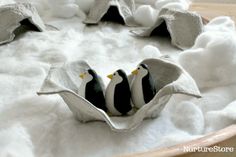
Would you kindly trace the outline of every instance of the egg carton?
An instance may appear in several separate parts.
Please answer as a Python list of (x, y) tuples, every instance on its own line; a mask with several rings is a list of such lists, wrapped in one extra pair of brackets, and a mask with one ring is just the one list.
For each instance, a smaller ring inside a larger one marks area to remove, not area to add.
[(203, 31), (203, 22), (202, 18), (199, 14), (192, 12), (184, 10), (173, 9), (169, 8), (163, 8), (159, 13), (156, 20), (154, 25), (152, 27), (144, 28), (138, 28), (134, 30), (130, 31), (133, 33), (138, 36), (144, 37), (148, 37), (154, 35), (158, 35), (163, 32), (167, 33), (164, 35), (170, 35), (172, 45), (173, 45), (181, 49), (187, 49), (193, 46), (198, 35), (202, 33)]
[[(141, 62), (148, 66), (151, 73), (155, 82), (156, 82), (155, 86), (158, 91), (152, 100), (136, 111), (133, 115), (116, 117), (110, 116), (102, 110), (96, 107), (84, 98), (77, 94), (80, 85), (82, 81), (78, 76), (83, 72), (91, 68), (85, 61), (78, 61), (66, 63), (64, 65), (53, 67), (51, 67), (45, 80), (38, 94), (43, 95), (57, 94), (61, 96), (64, 101), (77, 119), (82, 122), (99, 121), (104, 121), (110, 126), (112, 130), (121, 132), (124, 131), (129, 131), (135, 128), (141, 124), (144, 119), (151, 118), (156, 118), (164, 108), (167, 103), (173, 94), (182, 94), (191, 96), (199, 98), (201, 97), (199, 90), (195, 82), (191, 76), (180, 66), (165, 59), (146, 59)], [(129, 81), (131, 82), (134, 76), (129, 75)], [(101, 78), (99, 77), (100, 81), (102, 82)]]
[[(135, 10), (135, 5), (134, 0), (96, 0), (90, 10), (87, 17), (84, 21), (85, 24), (98, 24), (100, 20), (104, 17), (105, 14), (113, 14), (110, 16), (114, 17), (112, 18), (120, 16), (123, 19), (124, 23), (128, 26), (136, 26), (138, 25), (135, 21), (133, 17), (133, 14)], [(116, 10), (119, 12), (115, 12), (113, 8), (118, 9)], [(113, 19), (114, 21), (118, 19)], [(111, 9), (113, 10), (110, 10)], [(117, 14), (118, 13), (118, 16)]]
[(29, 3), (14, 3), (16, 4), (12, 4), (4, 5), (0, 6), (0, 44), (2, 44), (10, 42), (14, 39), (16, 34), (23, 32), (28, 28), (26, 27), (19, 29), (22, 25), (22, 24), (29, 27), (39, 31), (44, 31), (46, 28), (37, 11), (35, 7)]

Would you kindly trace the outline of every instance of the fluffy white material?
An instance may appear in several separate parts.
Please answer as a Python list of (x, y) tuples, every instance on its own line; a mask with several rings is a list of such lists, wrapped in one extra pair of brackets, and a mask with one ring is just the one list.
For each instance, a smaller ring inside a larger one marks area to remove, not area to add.
[(192, 48), (181, 53), (179, 60), (182, 66), (193, 76), (197, 83), (201, 87), (210, 87), (223, 85), (230, 84), (236, 82), (236, 37), (234, 28), (234, 24), (232, 20), (226, 17), (221, 17), (212, 20), (206, 27), (205, 32), (200, 35), (196, 40), (195, 44)]
[(1, 5), (12, 4), (16, 2), (13, 0), (1, 0), (0, 3), (0, 7)]
[(202, 90), (203, 96), (201, 99), (197, 99), (193, 100), (194, 103), (199, 106), (204, 114), (207, 112), (215, 110), (220, 110), (224, 108), (225, 106), (231, 102), (236, 99), (236, 97), (234, 93), (236, 92), (236, 86), (234, 85), (235, 86), (229, 85), (231, 86), (216, 87), (203, 91)]
[[(6, 65), (0, 69), (0, 88), (5, 90), (0, 90), (0, 125), (3, 125), (8, 120), (10, 125), (16, 122), (23, 124), (29, 132), (34, 148), (34, 156), (55, 156), (59, 157), (66, 156), (72, 156), (79, 154), (82, 156), (108, 156), (150, 149), (156, 147), (161, 147), (161, 143), (168, 144), (163, 138), (162, 143), (157, 142), (164, 136), (162, 130), (165, 129), (165, 134), (172, 143), (172, 144), (181, 142), (181, 139), (191, 139), (196, 137), (188, 134), (174, 126), (168, 117), (163, 117), (153, 120), (146, 120), (144, 124), (134, 131), (127, 133), (114, 133), (104, 122), (98, 122), (83, 124), (76, 121), (62, 99), (57, 96), (40, 96), (31, 95), (38, 91), (42, 83), (51, 64), (56, 64), (81, 59), (88, 61), (89, 63), (103, 78), (107, 85), (109, 81), (106, 75), (120, 68), (130, 73), (143, 58), (149, 58), (144, 54), (140, 55), (140, 49), (149, 41), (155, 47), (169, 51), (177, 51), (169, 44), (161, 44), (155, 40), (149, 40), (143, 39), (137, 40), (129, 34), (129, 30), (119, 25), (103, 25), (102, 28), (98, 27), (92, 27), (80, 28), (81, 22), (74, 18), (71, 20), (57, 19), (47, 22), (56, 25), (60, 25), (61, 31), (35, 32), (29, 32), (23, 35), (10, 44), (0, 46), (0, 52), (1, 63)], [(182, 136), (176, 140), (175, 135)], [(23, 147), (28, 147), (26, 144), (22, 143)], [(12, 147), (12, 154), (16, 150)]]
[(75, 0), (55, 0), (57, 1), (53, 0), (47, 0), (50, 2), (48, 3), (59, 4), (68, 4), (75, 3)]
[(165, 8), (175, 9), (180, 10), (187, 10), (187, 8), (188, 6), (182, 4), (177, 2), (173, 2), (175, 3), (169, 3), (163, 6)]
[[(225, 17), (214, 19), (205, 28), (205, 32), (199, 36), (194, 47), (183, 53), (172, 47), (168, 40), (161, 38), (140, 39), (130, 36), (128, 29), (122, 26), (113, 24), (102, 24), (97, 27), (85, 27), (77, 17), (66, 19), (47, 18), (49, 15), (45, 13), (43, 19), (48, 23), (58, 27), (60, 31), (34, 32), (29, 32), (16, 38), (12, 43), (0, 46), (0, 63), (5, 66), (0, 66), (0, 156), (13, 156), (36, 157), (47, 156), (54, 157), (77, 156), (108, 156), (147, 150), (176, 144), (202, 136), (209, 131), (214, 131), (235, 123), (235, 102), (236, 98), (235, 69), (235, 34), (233, 22)], [(121, 133), (113, 132), (104, 122), (96, 122), (84, 124), (77, 121), (63, 101), (59, 96), (39, 96), (35, 94), (39, 89), (51, 64), (61, 64), (67, 61), (82, 59), (87, 61), (102, 77), (106, 84), (110, 81), (105, 76), (118, 69), (124, 69), (128, 74), (142, 59), (152, 57), (159, 57), (159, 48), (163, 55), (167, 54), (176, 57), (180, 54), (180, 62), (196, 80), (199, 86), (208, 88), (201, 88), (203, 99), (192, 99), (188, 97), (174, 96), (157, 119), (146, 120), (138, 128), (131, 132)], [(204, 116), (205, 124), (202, 130), (202, 124), (202, 116)], [(225, 86), (230, 83), (234, 85)]]
[(46, 12), (44, 11), (48, 10), (48, 0), (36, 0), (34, 1), (30, 1), (36, 8), (40, 15), (46, 14)]
[(0, 128), (0, 156), (3, 157), (34, 157), (34, 155), (33, 151), (34, 151), (32, 142), (29, 135), (25, 129), (21, 124), (16, 124), (10, 127), (9, 128), (5, 126), (4, 130), (1, 125)]
[(171, 115), (171, 118), (174, 123), (177, 127), (190, 133), (191, 134), (200, 134), (203, 132), (204, 128), (204, 117), (202, 112), (199, 107), (194, 104), (194, 103), (185, 101), (187, 102), (183, 102), (177, 105), (176, 106), (174, 111)]
[(95, 0), (47, 0), (48, 2), (49, 7), (51, 10), (52, 15), (56, 17), (67, 18), (68, 18), (72, 17), (76, 15), (82, 19), (85, 19), (86, 17), (86, 15), (89, 11), (91, 6), (93, 5), (94, 1)]
[(235, 24), (230, 17), (225, 16), (221, 16), (219, 17), (218, 17), (212, 20), (206, 25), (204, 29), (206, 30), (204, 31), (213, 31), (228, 32), (235, 32)]
[(149, 5), (141, 5), (141, 6), (137, 8), (137, 9), (134, 13), (134, 20), (139, 24), (146, 27), (149, 27), (154, 25), (157, 17), (157, 13), (158, 14), (156, 10), (154, 9)]
[(145, 27), (149, 27), (154, 25), (160, 10), (165, 7), (166, 8), (179, 9), (183, 10), (187, 10), (190, 4), (188, 0), (157, 0), (154, 6), (153, 1), (144, 2), (138, 1), (141, 5), (137, 8), (134, 14), (134, 18), (137, 23)]
[(160, 51), (157, 47), (151, 45), (148, 45), (144, 46), (141, 50), (140, 55), (143, 55), (144, 57), (151, 58), (158, 58), (162, 55)]
[(68, 18), (69, 18), (76, 15), (78, 12), (79, 8), (77, 4), (75, 4), (75, 0), (58, 0), (60, 1), (52, 0), (48, 0), (49, 4), (49, 6), (53, 15), (57, 17)]
[(187, 0), (157, 0), (155, 4), (156, 9), (160, 11), (163, 8), (169, 8), (176, 9), (187, 10), (189, 7), (190, 2)]
[(67, 4), (63, 5), (60, 5), (56, 7), (54, 6), (51, 8), (53, 15), (59, 17), (65, 18), (69, 18), (73, 16), (77, 15), (77, 14), (79, 7), (75, 4)]
[(89, 11), (95, 0), (76, 0), (76, 4), (78, 4), (78, 5), (81, 9), (81, 10), (87, 14)]
[(209, 132), (223, 128), (236, 123), (236, 101), (233, 101), (224, 108), (222, 109), (224, 110), (212, 111), (208, 112), (206, 116), (207, 124), (208, 122), (208, 127), (206, 129), (207, 132)]
[(155, 23), (156, 17), (157, 19), (157, 14), (158, 14), (156, 10), (154, 9), (149, 5), (142, 5), (138, 7), (134, 14), (134, 18), (137, 23), (143, 26), (148, 27), (153, 26)]
[(136, 4), (144, 4), (153, 5), (154, 7), (154, 5), (157, 0), (134, 0)]

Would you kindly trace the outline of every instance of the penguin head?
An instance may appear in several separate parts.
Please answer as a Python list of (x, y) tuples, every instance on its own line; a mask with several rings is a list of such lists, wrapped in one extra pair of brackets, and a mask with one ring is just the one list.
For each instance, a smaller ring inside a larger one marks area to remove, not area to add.
[(118, 70), (112, 74), (111, 74), (106, 77), (110, 78), (113, 83), (117, 84), (121, 82), (127, 78), (127, 77), (124, 71), (120, 69)]
[(138, 76), (143, 77), (147, 75), (148, 73), (149, 75), (149, 70), (147, 65), (145, 64), (140, 64), (137, 69), (136, 68), (133, 72), (132, 70), (132, 74)]
[(84, 79), (82, 80), (86, 82), (90, 82), (90, 81), (97, 78), (97, 75), (95, 71), (91, 69), (89, 69), (84, 72), (85, 73), (80, 74), (80, 78)]

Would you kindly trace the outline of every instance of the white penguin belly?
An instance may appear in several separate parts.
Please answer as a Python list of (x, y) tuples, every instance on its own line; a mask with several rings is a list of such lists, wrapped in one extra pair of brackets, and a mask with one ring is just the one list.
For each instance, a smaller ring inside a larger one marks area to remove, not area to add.
[(131, 93), (132, 101), (135, 107), (140, 108), (144, 105), (145, 105), (145, 103), (143, 93), (142, 82), (142, 78), (136, 78), (138, 79), (133, 80), (131, 88)]
[(118, 111), (117, 110), (114, 105), (114, 98), (115, 86), (117, 86), (113, 83), (110, 83), (107, 88), (105, 95), (106, 102), (107, 108), (110, 113), (115, 116), (121, 115), (122, 114)]
[(88, 83), (82, 82), (80, 86), (78, 91), (78, 95), (79, 95), (84, 98), (85, 98), (85, 94), (86, 84)]

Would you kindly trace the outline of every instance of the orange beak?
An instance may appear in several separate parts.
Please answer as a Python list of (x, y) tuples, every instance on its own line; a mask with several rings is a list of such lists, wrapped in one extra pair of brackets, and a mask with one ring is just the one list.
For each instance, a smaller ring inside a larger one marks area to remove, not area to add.
[(111, 74), (107, 76), (110, 80), (111, 79), (113, 78), (113, 74)]
[(83, 79), (84, 79), (84, 78), (86, 74), (87, 73), (83, 73), (78, 76)]
[(133, 71), (132, 72), (133, 75), (137, 75), (138, 74), (138, 70), (137, 69)]

